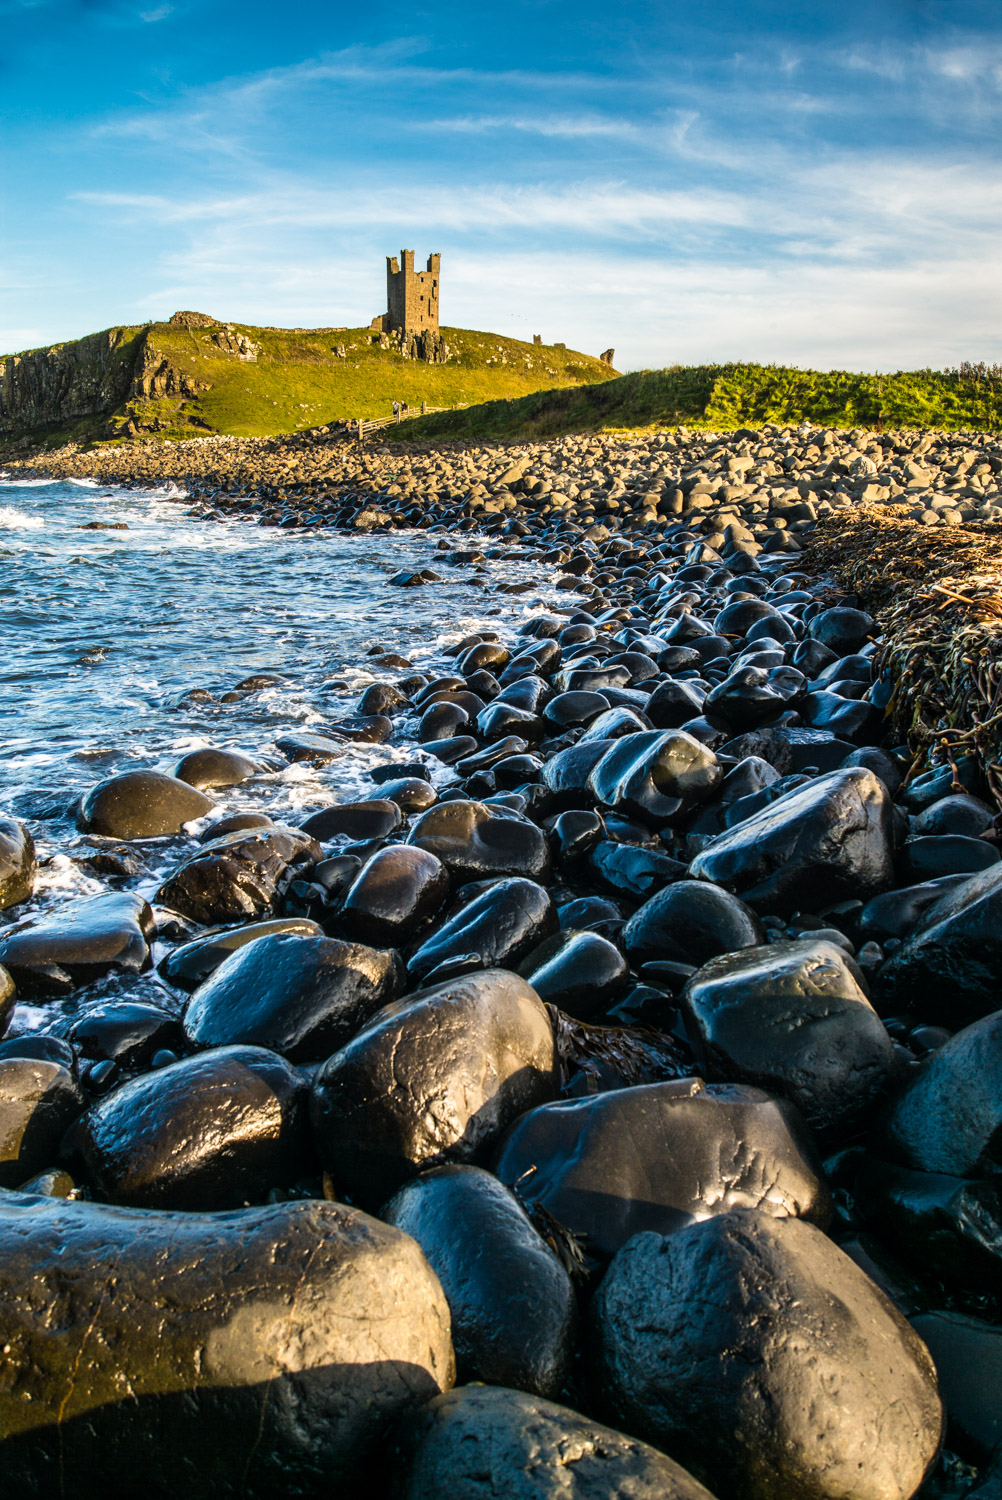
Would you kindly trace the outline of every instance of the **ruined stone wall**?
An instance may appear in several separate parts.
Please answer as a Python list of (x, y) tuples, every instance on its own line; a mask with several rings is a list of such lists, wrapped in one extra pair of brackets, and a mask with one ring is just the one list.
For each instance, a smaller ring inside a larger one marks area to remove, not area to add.
[(439, 304), (440, 254), (433, 254), (428, 257), (426, 270), (418, 273), (414, 268), (414, 251), (404, 249), (399, 260), (395, 257), (387, 257), (387, 285), (388, 329), (419, 333), (429, 330), (437, 331), (439, 327)]

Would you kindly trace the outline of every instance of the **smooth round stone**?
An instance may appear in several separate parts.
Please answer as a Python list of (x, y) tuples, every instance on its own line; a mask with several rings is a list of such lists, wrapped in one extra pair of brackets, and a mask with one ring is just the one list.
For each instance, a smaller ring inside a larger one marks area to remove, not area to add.
[(158, 972), (170, 985), (190, 992), (218, 968), (221, 963), (234, 952), (261, 937), (282, 933), (304, 936), (323, 937), (324, 933), (319, 924), (307, 918), (282, 918), (260, 923), (252, 923), (213, 933), (184, 944), (170, 952), (158, 965)]
[(963, 793), (947, 795), (932, 803), (921, 811), (915, 819), (915, 832), (920, 835), (960, 835), (976, 839), (993, 825), (995, 814), (988, 805), (971, 795)]
[(0, 1038), (4, 1035), (10, 1023), (14, 1013), (16, 1002), (16, 989), (13, 978), (7, 970), (0, 964)]
[(707, 882), (681, 880), (654, 896), (639, 907), (623, 929), (622, 940), (625, 951), (635, 967), (647, 962), (666, 960), (699, 965), (720, 954), (760, 945), (764, 939), (764, 932), (756, 915), (740, 900), (726, 891)]
[(204, 817), (215, 805), (215, 801), (183, 780), (151, 770), (127, 772), (108, 778), (90, 789), (81, 800), (77, 821), (81, 831), (127, 840), (174, 835), (182, 832), (185, 824)]
[(923, 1171), (965, 1177), (986, 1177), (1002, 1181), (1002, 1009), (964, 1028), (943, 1045), (910, 1078), (890, 1109), (885, 1126), (886, 1151), (903, 1164)]
[(549, 893), (544, 887), (529, 880), (510, 878), (492, 883), (433, 931), (407, 962), (408, 975), (420, 981), (443, 965), (462, 956), (476, 955), (475, 968), (514, 968), (546, 936), (556, 928), (556, 916)]
[(912, 1500), (938, 1454), (943, 1420), (933, 1363), (924, 1344), (875, 1284), (814, 1225), (747, 1209), (722, 1214), (677, 1235), (642, 1234), (620, 1250), (596, 1296), (593, 1312), (596, 1351), (594, 1381), (615, 1421), (673, 1453), (720, 1495), (764, 1500), (791, 1494), (802, 1500)]
[(839, 656), (846, 656), (858, 651), (865, 643), (875, 627), (874, 619), (863, 611), (845, 606), (836, 606), (822, 611), (811, 620), (808, 627), (810, 637), (822, 643)]
[(303, 831), (319, 841), (326, 841), (342, 836), (355, 840), (384, 838), (401, 826), (404, 817), (397, 802), (387, 799), (372, 799), (325, 808), (305, 819), (301, 826)]
[(393, 1461), (399, 1500), (487, 1500), (494, 1495), (513, 1500), (662, 1500), (714, 1500), (708, 1491), (669, 1457), (646, 1444), (573, 1411), (519, 1390), (470, 1384), (431, 1401), (413, 1420), (407, 1419), (396, 1433)]
[(575, 1018), (586, 1021), (603, 1016), (624, 989), (629, 977), (629, 966), (619, 949), (604, 937), (589, 931), (564, 930), (541, 943), (521, 965), (520, 970), (542, 1000)]
[(592, 848), (587, 857), (587, 866), (590, 874), (600, 886), (614, 896), (635, 902), (644, 902), (666, 886), (683, 878), (687, 872), (686, 865), (658, 849), (651, 849), (603, 838)]
[(922, 1274), (983, 1295), (985, 1291), (998, 1285), (1002, 1271), (1002, 1197), (997, 1182), (908, 1169), (870, 1156), (864, 1160), (853, 1185), (856, 1203), (864, 1221)]
[(896, 1070), (892, 1041), (864, 991), (860, 970), (842, 950), (831, 942), (806, 939), (744, 949), (712, 958), (687, 982), (681, 1004), (698, 1059), (710, 1078), (748, 1083), (790, 1099), (816, 1131), (838, 1131), (865, 1119), (888, 1088)]
[(308, 834), (281, 824), (266, 828), (225, 835), (204, 846), (169, 875), (156, 892), (156, 900), (167, 907), (206, 925), (264, 918), (271, 911), (278, 892), (300, 873), (316, 864), (324, 856), (321, 846)]
[(911, 1318), (912, 1326), (929, 1349), (936, 1366), (940, 1391), (947, 1413), (947, 1441), (949, 1446), (981, 1466), (1002, 1443), (1002, 1328), (956, 1312), (938, 1310)]
[(387, 800), (396, 803), (405, 815), (426, 810), (437, 801), (437, 793), (431, 783), (422, 778), (404, 776), (385, 781), (380, 784), (381, 797)]
[(913, 931), (882, 968), (875, 981), (877, 996), (886, 1014), (898, 1009), (908, 1009), (935, 1024), (944, 1024), (951, 1030), (998, 1009), (1002, 978), (1002, 864), (996, 864), (945, 891), (940, 900), (925, 909)]
[[(34, 1500), (65, 1494), (83, 1500), (148, 1493), (197, 1500), (280, 1500), (296, 1495), (348, 1493), (359, 1485), (379, 1494), (378, 1466), (387, 1429), (451, 1385), (454, 1371), (447, 1306), (439, 1285), (414, 1240), (350, 1207), (313, 1200), (225, 1213), (154, 1212), (7, 1194), (0, 1199), (0, 1462), (9, 1494)], [(32, 1370), (32, 1402), (23, 1401), (23, 1370)]]
[(426, 850), (404, 845), (394, 845), (376, 853), (363, 867), (349, 889), (339, 915), (340, 929), (352, 939), (378, 946), (396, 946), (415, 933), (439, 908), (449, 893), (451, 883), (448, 872), (440, 860)]
[(576, 691), (557, 694), (548, 701), (543, 710), (543, 718), (551, 725), (560, 730), (591, 722), (608, 709), (610, 701), (600, 693)]
[(634, 733), (614, 743), (589, 774), (588, 783), (596, 801), (629, 816), (635, 816), (656, 827), (677, 820), (711, 795), (723, 778), (723, 772), (714, 753), (680, 729)]
[(7, 1056), (0, 1058), (0, 1188), (18, 1188), (34, 1175), (54, 1165), (62, 1138), (66, 1130), (84, 1109), (83, 1097), (69, 1070), (55, 1062), (22, 1057)]
[(576, 1296), (567, 1271), (530, 1222), (518, 1199), (490, 1173), (474, 1166), (451, 1165), (434, 1169), (409, 1182), (380, 1212), (380, 1218), (415, 1238), (439, 1279), (450, 1308), (458, 1380), (510, 1386), (544, 1396), (558, 1394), (567, 1380), (574, 1351), (577, 1316)]
[(459, 730), (465, 729), (470, 722), (469, 714), (461, 704), (450, 701), (439, 701), (428, 707), (422, 715), (418, 730), (417, 737), (419, 744), (426, 745), (453, 736)]
[(306, 1113), (306, 1078), (279, 1056), (257, 1047), (237, 1046), (216, 1049), (175, 1063), (127, 1082), (96, 1104), (68, 1131), (62, 1155), (69, 1166), (81, 1162), (84, 1176), (103, 1199), (137, 1207), (199, 1211), (239, 1207), (250, 1201), (261, 1201), (272, 1187), (289, 1187), (298, 1177), (309, 1176), (313, 1164)]
[(648, 701), (645, 712), (653, 725), (659, 729), (677, 729), (691, 719), (702, 715), (705, 690), (697, 688), (687, 682), (670, 680), (655, 688)]
[(181, 758), (175, 766), (172, 774), (177, 779), (199, 789), (239, 785), (264, 768), (262, 764), (236, 751), (205, 747), (190, 752)]
[(367, 687), (361, 696), (358, 706), (358, 712), (361, 716), (382, 715), (390, 715), (410, 704), (410, 699), (402, 692), (391, 684), (374, 682)]
[(808, 911), (849, 898), (867, 899), (892, 884), (892, 803), (885, 787), (868, 769), (852, 768), (819, 776), (803, 787), (789, 793), (721, 835), (690, 864), (690, 875), (730, 889), (755, 910), (783, 915), (797, 910)]
[(199, 833), (198, 842), (204, 844), (224, 835), (250, 829), (274, 827), (274, 820), (266, 814), (253, 811), (244, 811), (222, 818), (210, 824)]
[(504, 970), (490, 970), (453, 979), (384, 1008), (369, 1025), (325, 1064), (313, 1082), (312, 1116), (319, 1153), (336, 1189), (377, 1207), (420, 1170), (454, 1161), (475, 1162), (491, 1150), (505, 1129), (523, 1112), (555, 1096), (559, 1080), (552, 1025), (545, 1007), (525, 981)]
[(141, 896), (126, 892), (115, 892), (74, 901), (7, 929), (0, 939), (0, 961), (10, 972), (20, 992), (26, 995), (62, 994), (116, 970), (136, 975), (151, 965), (149, 942), (155, 929), (151, 908)]
[[(721, 721), (733, 734), (749, 730), (782, 712), (803, 688), (806, 679), (795, 669), (777, 667), (767, 670), (760, 667), (747, 665), (734, 668), (724, 681), (710, 691), (704, 700), (701, 711), (712, 722)], [(793, 681), (788, 679), (793, 672)]]
[(883, 942), (890, 938), (903, 939), (916, 927), (926, 910), (942, 899), (946, 894), (964, 884), (968, 876), (954, 875), (888, 892), (872, 899), (865, 905), (859, 916), (858, 930), (861, 937)]
[(304, 762), (316, 766), (327, 764), (345, 755), (345, 741), (328, 735), (317, 734), (309, 731), (298, 731), (293, 733), (277, 737), (275, 743), (280, 752), (294, 763)]
[(900, 881), (907, 884), (918, 883), (956, 874), (973, 875), (1000, 862), (999, 850), (983, 839), (958, 834), (942, 833), (935, 835), (920, 836), (906, 842), (899, 852), (896, 865)]
[(519, 1120), (500, 1147), (495, 1174), (528, 1202), (540, 1204), (561, 1224), (583, 1239), (589, 1255), (601, 1260), (612, 1256), (631, 1236), (645, 1230), (673, 1233), (735, 1206), (761, 1207), (767, 1214), (803, 1216), (827, 1225), (832, 1204), (813, 1142), (798, 1114), (786, 1103), (748, 1086), (713, 1084), (690, 1078), (621, 1089), (583, 1099), (544, 1104)]
[(27, 1033), (20, 1036), (8, 1038), (0, 1044), (0, 1058), (29, 1058), (34, 1060), (57, 1063), (71, 1072), (75, 1070), (76, 1060), (74, 1050), (65, 1039), (42, 1033)]
[(444, 864), (458, 883), (495, 876), (524, 876), (531, 880), (544, 880), (548, 877), (550, 860), (547, 840), (541, 830), (525, 819), (502, 815), (495, 809), (478, 802), (457, 800), (438, 804), (419, 817), (408, 835), (407, 843), (432, 853)]
[(382, 1006), (396, 997), (402, 987), (402, 969), (394, 950), (379, 950), (333, 938), (273, 932), (237, 949), (194, 991), (184, 1010), (184, 1032), (190, 1044), (197, 1047), (224, 1047), (235, 1043), (268, 1048), (296, 1062), (321, 1061), (356, 1034)]
[(12, 818), (0, 817), (0, 909), (5, 909), (29, 898), (33, 892), (37, 871), (37, 864), (32, 836), (24, 826)]
[(126, 1069), (147, 1068), (156, 1053), (163, 1049), (182, 1050), (183, 1034), (180, 1022), (164, 1010), (152, 1005), (126, 1001), (109, 1003), (89, 1011), (73, 1026), (70, 1035), (81, 1057), (98, 1061), (109, 1059)]

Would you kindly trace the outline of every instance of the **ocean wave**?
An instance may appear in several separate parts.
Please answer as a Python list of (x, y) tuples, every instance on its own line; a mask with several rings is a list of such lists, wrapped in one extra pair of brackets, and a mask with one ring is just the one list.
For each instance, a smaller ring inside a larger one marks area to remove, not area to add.
[(0, 488), (15, 488), (20, 489), (35, 488), (53, 485), (60, 482), (54, 479), (13, 479), (5, 478), (0, 480)]
[(96, 479), (92, 478), (80, 478), (70, 477), (66, 482), (72, 485), (83, 488), (96, 489), (101, 487)]
[(21, 530), (35, 530), (44, 529), (44, 518), (24, 513), (11, 506), (0, 505), (0, 530), (16, 531)]

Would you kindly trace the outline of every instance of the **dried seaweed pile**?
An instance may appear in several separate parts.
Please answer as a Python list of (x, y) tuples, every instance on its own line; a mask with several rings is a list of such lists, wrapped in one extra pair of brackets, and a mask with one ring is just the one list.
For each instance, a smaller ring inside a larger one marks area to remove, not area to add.
[(877, 618), (882, 639), (879, 668), (889, 676), (894, 691), (886, 714), (896, 732), (906, 738), (915, 755), (910, 776), (930, 764), (955, 763), (960, 756), (977, 754), (993, 797), (1002, 808), (1002, 524), (981, 524), (927, 527), (902, 518), (886, 506), (864, 506), (849, 519), (843, 511), (820, 522), (804, 560), (809, 568), (859, 596), (862, 603)]

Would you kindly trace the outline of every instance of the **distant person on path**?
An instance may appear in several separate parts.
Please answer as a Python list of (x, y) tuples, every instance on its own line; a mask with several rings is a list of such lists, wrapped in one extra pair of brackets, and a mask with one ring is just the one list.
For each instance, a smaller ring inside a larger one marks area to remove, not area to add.
[(399, 401), (394, 400), (393, 405), (393, 412), (395, 419), (399, 420), (400, 416), (400, 410), (401, 410)]

